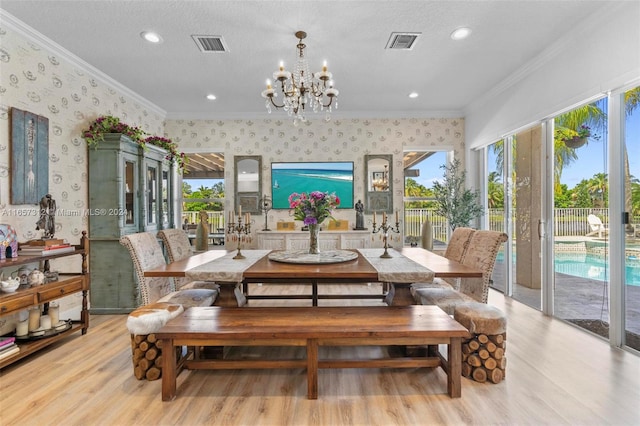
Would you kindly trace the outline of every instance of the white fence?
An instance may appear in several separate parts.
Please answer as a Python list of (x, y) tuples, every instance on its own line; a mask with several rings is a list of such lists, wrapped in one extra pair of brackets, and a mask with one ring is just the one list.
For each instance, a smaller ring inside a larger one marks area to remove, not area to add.
[[(606, 227), (608, 227), (609, 221), (609, 211), (605, 208), (559, 208), (554, 210), (554, 236), (583, 236), (591, 231), (586, 217), (590, 214), (598, 216)], [(405, 209), (405, 215), (404, 228), (405, 236), (414, 236), (420, 238), (422, 223), (428, 218), (432, 225), (434, 239), (445, 242), (447, 241), (447, 224), (443, 217), (435, 215), (433, 209)], [(489, 229), (503, 231), (504, 229), (504, 210), (500, 209), (488, 209)], [(632, 219), (631, 223), (640, 224), (640, 217), (637, 216)]]
[[(609, 209), (591, 208), (566, 208), (554, 210), (554, 236), (585, 236), (590, 230), (587, 220), (588, 214), (594, 214), (600, 218), (607, 228), (609, 221)], [(444, 217), (436, 215), (433, 209), (406, 209), (404, 215), (404, 237), (416, 237), (419, 241), (422, 225), (427, 218), (432, 225), (433, 238), (443, 242), (447, 242), (447, 224)], [(223, 232), (225, 227), (225, 221), (224, 212), (214, 211), (208, 211), (210, 233)], [(490, 229), (503, 231), (504, 226), (504, 211), (500, 209), (490, 209), (488, 213)], [(182, 223), (197, 224), (199, 220), (199, 212), (189, 211), (182, 211)], [(640, 217), (635, 217), (631, 222), (636, 224), (640, 223)]]

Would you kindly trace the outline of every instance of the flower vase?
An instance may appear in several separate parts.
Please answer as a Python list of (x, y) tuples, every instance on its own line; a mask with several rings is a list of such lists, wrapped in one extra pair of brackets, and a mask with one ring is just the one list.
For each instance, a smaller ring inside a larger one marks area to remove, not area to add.
[(309, 254), (320, 254), (319, 245), (319, 234), (320, 224), (309, 224), (308, 227), (310, 236), (309, 247)]

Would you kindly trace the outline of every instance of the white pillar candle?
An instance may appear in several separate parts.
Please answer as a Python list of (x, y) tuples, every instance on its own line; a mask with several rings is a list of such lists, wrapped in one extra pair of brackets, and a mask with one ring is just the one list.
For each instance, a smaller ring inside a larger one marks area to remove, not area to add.
[(28, 331), (32, 331), (38, 329), (40, 326), (40, 309), (41, 308), (37, 307), (29, 310), (29, 318)]
[(40, 325), (43, 329), (47, 330), (52, 328), (52, 324), (51, 317), (48, 315), (42, 315), (40, 319)]
[(48, 313), (51, 319), (51, 325), (55, 327), (59, 322), (59, 307), (56, 303), (52, 302), (49, 307)]
[(16, 336), (25, 336), (28, 334), (29, 328), (29, 323), (28, 318), (27, 320), (21, 321), (18, 322), (16, 328)]

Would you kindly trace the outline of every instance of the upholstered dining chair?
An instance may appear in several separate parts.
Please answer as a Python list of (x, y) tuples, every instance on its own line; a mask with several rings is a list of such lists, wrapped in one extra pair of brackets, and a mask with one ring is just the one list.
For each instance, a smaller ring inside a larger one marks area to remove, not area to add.
[(161, 246), (158, 241), (155, 234), (148, 232), (143, 232), (120, 237), (120, 243), (127, 248), (131, 256), (138, 286), (140, 305), (146, 305), (156, 302), (165, 302), (182, 305), (185, 309), (196, 306), (212, 306), (218, 295), (218, 291), (214, 289), (196, 288), (183, 288), (176, 290), (174, 283), (169, 277), (145, 277), (144, 272), (162, 265), (166, 263)]
[[(160, 230), (157, 235), (163, 243), (167, 254), (168, 261), (172, 262), (184, 259), (194, 254), (192, 247), (187, 234), (183, 229), (170, 229)], [(215, 282), (209, 281), (193, 281), (185, 277), (179, 278), (173, 277), (177, 289), (200, 288), (205, 288), (218, 290), (219, 286)]]
[(460, 278), (459, 289), (426, 287), (415, 289), (414, 296), (416, 303), (426, 305), (436, 305), (452, 316), (456, 304), (474, 301), (487, 304), (489, 284), (498, 252), (502, 244), (508, 240), (507, 233), (487, 230), (478, 230), (473, 233), (461, 263), (483, 271), (483, 278)]
[[(447, 247), (443, 256), (457, 262), (462, 262), (463, 259), (468, 247), (470, 240), (474, 233), (475, 229), (464, 227), (458, 227), (452, 233)], [(459, 278), (434, 278), (431, 283), (415, 283), (411, 288), (412, 294), (416, 297), (415, 291), (419, 288), (452, 288), (457, 289), (459, 286)]]

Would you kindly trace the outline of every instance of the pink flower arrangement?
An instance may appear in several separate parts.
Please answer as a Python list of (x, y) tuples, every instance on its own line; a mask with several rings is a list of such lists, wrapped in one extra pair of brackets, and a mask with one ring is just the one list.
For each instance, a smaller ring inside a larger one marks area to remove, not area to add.
[(293, 211), (293, 215), (296, 220), (302, 220), (305, 225), (321, 224), (325, 219), (332, 217), (332, 212), (340, 203), (340, 199), (334, 193), (330, 194), (325, 192), (315, 191), (308, 193), (292, 193), (289, 197), (289, 206)]

